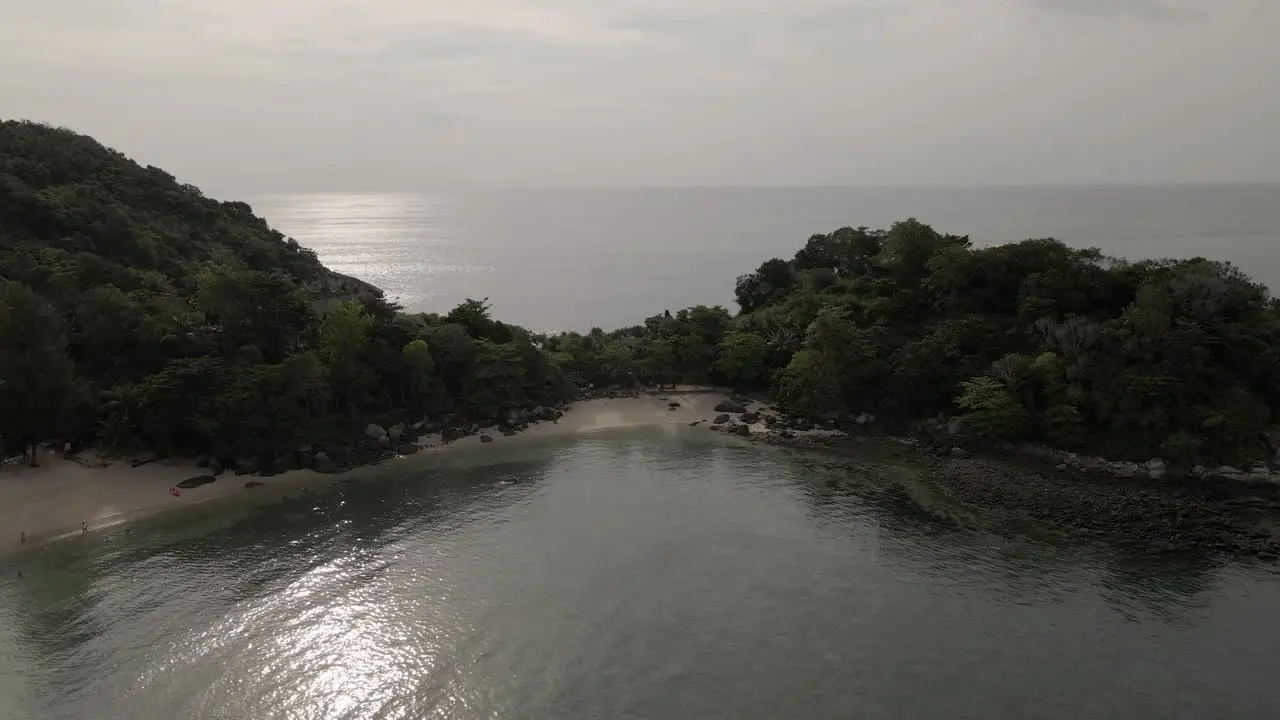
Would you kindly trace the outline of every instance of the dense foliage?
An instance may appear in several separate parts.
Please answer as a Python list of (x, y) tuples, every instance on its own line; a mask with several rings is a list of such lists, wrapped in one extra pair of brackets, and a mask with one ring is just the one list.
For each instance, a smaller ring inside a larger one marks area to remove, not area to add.
[(523, 330), (491, 320), (485, 302), (469, 301), (445, 317), (402, 314), (374, 287), (325, 269), (312, 252), (273, 230), (244, 203), (214, 201), (155, 167), (142, 167), (86, 136), (25, 121), (0, 123), (0, 437), (9, 453), (50, 438), (93, 442), (119, 450), (140, 447), (183, 453), (267, 454), (350, 430), (355, 418), (394, 412), (493, 418), (510, 409), (558, 401), (573, 390)]
[(967, 433), (989, 439), (1034, 441), (1117, 456), (1244, 462), (1262, 453), (1257, 438), (1280, 409), (1280, 305), (1259, 285), (1228, 264), (1199, 259), (1126, 262), (1045, 239), (975, 249), (967, 238), (941, 234), (914, 219), (881, 231), (848, 228), (813, 237), (789, 260), (771, 259), (737, 281), (736, 296), (742, 312), (732, 319), (724, 309), (699, 307), (651, 318), (645, 325), (609, 333), (567, 334), (545, 339), (552, 356), (579, 382), (622, 383), (710, 381), (771, 390), (779, 404), (799, 414), (836, 418), (866, 411), (901, 426), (942, 413), (961, 415)]
[(469, 300), (446, 315), (405, 315), (368, 284), (328, 271), (311, 252), (271, 229), (243, 203), (216, 202), (154, 167), (142, 167), (88, 138), (31, 122), (0, 124), (0, 436), (10, 452), (51, 437), (96, 442), (106, 448), (263, 455), (352, 428), (358, 418), (395, 412), (487, 418), (568, 397), (577, 385), (713, 383), (770, 391), (783, 408), (812, 417), (838, 419), (866, 411), (899, 426), (940, 415), (960, 415), (967, 434), (995, 440), (1025, 440), (1118, 456), (1243, 462), (1261, 453), (1256, 439), (1280, 409), (1280, 303), (1235, 268), (1203, 259), (1126, 262), (1045, 239), (982, 248), (909, 219), (885, 231), (846, 228), (813, 237), (790, 259), (770, 259), (735, 285), (740, 314), (704, 305), (658, 315), (633, 328), (535, 337), (491, 318), (486, 302)]

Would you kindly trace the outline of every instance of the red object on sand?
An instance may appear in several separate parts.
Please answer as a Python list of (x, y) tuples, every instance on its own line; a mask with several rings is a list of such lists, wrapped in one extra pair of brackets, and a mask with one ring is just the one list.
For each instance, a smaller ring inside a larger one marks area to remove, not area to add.
[(175, 487), (171, 487), (170, 490), (171, 495), (172, 495), (176, 497), (180, 496), (180, 491)]

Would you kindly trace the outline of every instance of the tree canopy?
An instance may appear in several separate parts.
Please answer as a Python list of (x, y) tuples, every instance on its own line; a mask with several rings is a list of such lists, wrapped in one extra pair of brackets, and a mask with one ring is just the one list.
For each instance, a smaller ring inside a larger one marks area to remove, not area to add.
[(397, 411), (482, 418), (571, 397), (576, 386), (696, 382), (770, 391), (785, 410), (832, 419), (866, 411), (901, 426), (941, 414), (959, 415), (970, 434), (991, 439), (1040, 442), (1117, 456), (1246, 462), (1262, 452), (1256, 440), (1280, 411), (1280, 305), (1266, 289), (1229, 264), (1203, 259), (1125, 261), (1044, 238), (983, 248), (910, 218), (883, 230), (848, 227), (810, 238), (791, 258), (770, 258), (735, 283), (739, 313), (704, 305), (660, 313), (630, 328), (537, 336), (493, 319), (487, 300), (467, 300), (445, 315), (406, 314), (367, 283), (329, 271), (311, 252), (272, 229), (244, 203), (214, 201), (155, 167), (143, 167), (83, 135), (30, 122), (0, 123), (0, 436), (9, 452), (52, 438), (189, 453), (272, 453), (359, 418)]
[(961, 416), (969, 434), (993, 439), (1031, 441), (1125, 457), (1162, 456), (1184, 461), (1244, 462), (1261, 456), (1257, 435), (1268, 428), (1280, 409), (1280, 304), (1260, 285), (1229, 264), (1204, 259), (1124, 261), (1045, 238), (976, 249), (967, 237), (942, 234), (911, 218), (883, 231), (849, 227), (811, 237), (792, 259), (773, 258), (737, 280), (736, 293), (741, 312), (732, 318), (720, 308), (695, 308), (653, 317), (643, 325), (610, 333), (568, 334), (547, 338), (546, 346), (575, 380), (600, 384), (685, 380), (718, 382), (769, 390), (785, 409), (817, 417), (835, 417), (867, 411), (901, 426), (940, 414)]
[(179, 453), (268, 454), (287, 450), (368, 416), (398, 411), (489, 418), (515, 408), (552, 403), (571, 396), (575, 390), (523, 330), (490, 320), (485, 301), (468, 300), (446, 316), (404, 314), (374, 286), (327, 270), (312, 252), (272, 229), (244, 203), (215, 201), (157, 168), (141, 166), (85, 136), (35, 123), (10, 121), (0, 124), (0, 439), (8, 452), (51, 438), (98, 443), (110, 449), (146, 448)]

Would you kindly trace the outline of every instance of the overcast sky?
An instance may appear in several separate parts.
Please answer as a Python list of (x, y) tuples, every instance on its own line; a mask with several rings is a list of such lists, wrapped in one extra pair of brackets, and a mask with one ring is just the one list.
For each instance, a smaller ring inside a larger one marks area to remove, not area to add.
[(406, 190), (475, 185), (891, 185), (1280, 180), (1280, 0), (0, 0), (0, 114), (70, 126), (218, 194), (319, 190)]

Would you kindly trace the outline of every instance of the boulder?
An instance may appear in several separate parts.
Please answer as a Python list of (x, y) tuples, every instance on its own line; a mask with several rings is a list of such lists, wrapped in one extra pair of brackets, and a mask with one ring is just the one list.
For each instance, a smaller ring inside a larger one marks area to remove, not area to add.
[(754, 424), (760, 421), (759, 413), (756, 413), (749, 412), (744, 414), (740, 417), (740, 421), (747, 424)]
[(234, 471), (236, 475), (243, 475), (252, 474), (258, 471), (260, 465), (256, 457), (247, 457), (236, 458), (234, 462)]
[(1111, 472), (1119, 477), (1130, 478), (1137, 478), (1143, 472), (1143, 468), (1136, 463), (1128, 462), (1116, 462), (1111, 465)]
[(1149, 478), (1155, 480), (1162, 480), (1167, 472), (1167, 465), (1161, 458), (1154, 458), (1146, 464), (1147, 473)]
[(720, 413), (746, 413), (746, 407), (741, 403), (731, 400), (726, 400), (719, 403), (714, 407), (714, 411)]
[(271, 470), (278, 474), (287, 472), (293, 468), (294, 464), (294, 458), (292, 454), (281, 456), (272, 461)]
[(215, 482), (216, 478), (210, 475), (206, 475), (189, 478), (177, 483), (177, 488), (188, 489)]
[(454, 427), (445, 427), (442, 432), (442, 441), (447, 443), (454, 441), (464, 436), (463, 432), (460, 428)]
[(251, 480), (252, 481), (247, 481), (244, 485), (245, 488), (250, 489), (264, 486), (264, 482)]
[(731, 418), (728, 414), (720, 414), (713, 420), (713, 424), (720, 425), (729, 422)]
[(491, 436), (483, 433), (480, 437), (480, 443), (490, 443), (494, 442), (494, 438)]
[(750, 427), (743, 424), (738, 424), (733, 426), (730, 430), (731, 433), (741, 436), (749, 436), (751, 433)]
[(337, 464), (326, 452), (316, 452), (313, 458), (313, 468), (316, 472), (323, 473), (335, 473), (339, 470)]
[(365, 429), (364, 434), (371, 439), (376, 441), (378, 438), (387, 436), (387, 431), (382, 427), (376, 424), (370, 423)]
[(381, 435), (376, 440), (378, 448), (384, 450), (388, 450), (392, 447), (393, 439), (388, 435)]
[(405, 426), (402, 424), (397, 424), (388, 430), (387, 434), (392, 443), (398, 443), (403, 436), (405, 431)]

